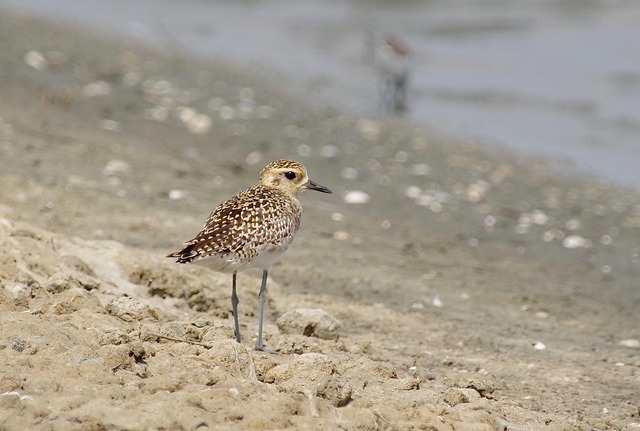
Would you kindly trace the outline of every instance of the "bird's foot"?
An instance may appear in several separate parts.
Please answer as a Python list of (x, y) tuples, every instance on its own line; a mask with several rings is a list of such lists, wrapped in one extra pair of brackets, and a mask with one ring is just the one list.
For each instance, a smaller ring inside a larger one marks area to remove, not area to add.
[(266, 348), (263, 346), (258, 346), (256, 345), (254, 350), (260, 352), (262, 352), (275, 355), (278, 354), (277, 352)]

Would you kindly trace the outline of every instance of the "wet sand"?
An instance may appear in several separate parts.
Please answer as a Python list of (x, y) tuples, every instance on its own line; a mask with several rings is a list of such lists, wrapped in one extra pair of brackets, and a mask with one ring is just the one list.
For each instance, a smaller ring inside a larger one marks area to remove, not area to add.
[[(504, 151), (436, 137), (400, 119), (359, 118), (308, 105), (303, 95), (287, 93), (285, 84), (267, 81), (256, 72), (182, 56), (9, 14), (0, 14), (1, 73), (0, 78), (0, 328), (0, 422), (5, 430), (165, 429), (524, 430), (640, 429), (640, 329), (639, 325), (640, 201), (638, 194), (601, 181), (571, 175), (567, 167), (515, 156)], [(263, 166), (280, 157), (304, 162), (314, 180), (334, 190), (334, 195), (303, 194), (303, 226), (290, 252), (271, 269), (264, 342), (278, 354), (253, 352), (260, 271), (239, 274), (240, 316), (244, 345), (234, 343), (229, 276), (196, 267), (176, 265), (163, 257), (196, 233), (212, 209), (220, 202), (254, 182)], [(321, 309), (340, 322), (337, 336), (306, 336), (282, 316), (299, 309)]]

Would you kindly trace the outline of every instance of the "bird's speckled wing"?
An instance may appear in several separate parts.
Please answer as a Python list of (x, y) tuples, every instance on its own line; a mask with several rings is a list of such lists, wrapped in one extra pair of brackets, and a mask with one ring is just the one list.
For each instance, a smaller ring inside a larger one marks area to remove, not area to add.
[(183, 249), (168, 256), (178, 258), (177, 263), (188, 263), (202, 258), (215, 257), (240, 262), (250, 262), (256, 254), (258, 249), (263, 246), (273, 245), (277, 247), (286, 246), (292, 241), (300, 223), (301, 209), (299, 202), (276, 189), (264, 187), (258, 185), (245, 190), (217, 207), (211, 214), (196, 237), (186, 243)]

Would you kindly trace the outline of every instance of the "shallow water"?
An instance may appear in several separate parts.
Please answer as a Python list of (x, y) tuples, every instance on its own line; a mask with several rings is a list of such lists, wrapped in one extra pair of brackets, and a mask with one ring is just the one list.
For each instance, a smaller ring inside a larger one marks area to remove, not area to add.
[(577, 170), (609, 178), (622, 185), (640, 187), (640, 59), (640, 7), (632, 1), (591, 2), (583, 1), (556, 2), (531, 0), (509, 1), (441, 1), (420, 2), (273, 0), (254, 2), (139, 0), (91, 0), (76, 2), (69, 0), (0, 0), (0, 5), (117, 34), (133, 36), (174, 49), (185, 49), (204, 57), (220, 58), (265, 72), (270, 79), (282, 80), (295, 90), (304, 91), (313, 101), (335, 106), (344, 111), (380, 116), (376, 78), (364, 56), (366, 33), (400, 33), (413, 49), (413, 73), (408, 118), (442, 135), (476, 138), (524, 153), (567, 159)]

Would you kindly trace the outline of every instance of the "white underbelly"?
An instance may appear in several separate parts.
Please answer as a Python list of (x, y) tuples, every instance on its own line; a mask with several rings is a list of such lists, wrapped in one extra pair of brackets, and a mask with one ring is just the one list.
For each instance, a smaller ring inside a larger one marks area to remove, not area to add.
[(231, 253), (225, 256), (211, 256), (193, 261), (197, 265), (203, 266), (215, 271), (227, 273), (237, 272), (252, 268), (267, 269), (271, 267), (288, 249), (290, 242), (279, 245), (269, 244), (261, 245), (256, 248), (256, 255), (250, 259), (243, 259), (235, 253)]

